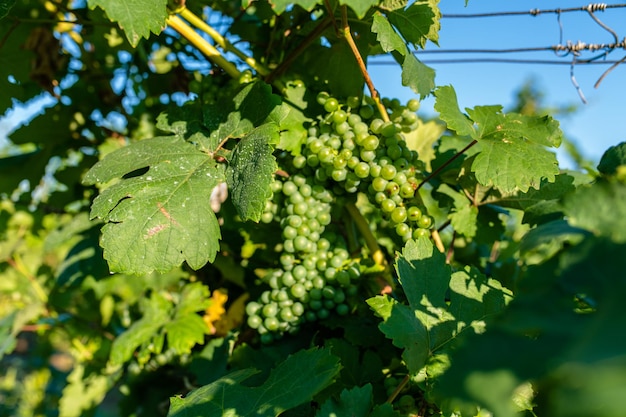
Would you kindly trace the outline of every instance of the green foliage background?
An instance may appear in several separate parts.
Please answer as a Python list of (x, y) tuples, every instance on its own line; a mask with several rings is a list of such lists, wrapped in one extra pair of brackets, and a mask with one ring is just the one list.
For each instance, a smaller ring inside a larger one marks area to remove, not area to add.
[[(598, 169), (561, 170), (552, 151), (564, 141), (557, 121), (543, 109), (532, 89), (523, 90), (513, 112), (496, 105), (459, 109), (453, 86), (436, 86), (434, 71), (414, 57), (412, 50), (437, 45), (440, 14), (437, 0), (241, 1), (90, 0), (86, 1), (0, 0), (0, 110), (45, 96), (55, 99), (50, 108), (10, 134), (11, 145), (0, 153), (0, 416), (188, 416), (211, 415), (244, 416), (621, 416), (626, 408), (626, 313), (620, 302), (626, 292), (626, 144), (607, 149)], [(357, 279), (347, 312), (300, 325), (299, 330), (265, 335), (246, 323), (245, 313), (264, 292), (271, 271), (281, 267), (281, 224), (264, 220), (270, 206), (281, 202), (275, 184), (311, 172), (295, 167), (295, 158), (305, 154), (313, 131), (338, 116), (338, 109), (324, 110), (319, 93), (326, 92), (355, 114), (374, 110), (382, 118), (398, 118), (399, 104), (379, 99), (367, 83), (367, 57), (389, 53), (403, 69), (401, 83), (421, 99), (434, 94), (438, 119), (416, 121), (403, 133), (408, 147), (419, 155), (413, 169), (424, 181), (414, 185), (415, 201), (435, 220), (428, 233), (402, 240), (363, 188), (358, 196), (336, 191), (339, 181), (325, 183), (332, 193), (332, 223), (348, 242)], [(186, 31), (180, 17), (201, 29)], [(209, 28), (193, 23), (194, 15), (211, 24)]]

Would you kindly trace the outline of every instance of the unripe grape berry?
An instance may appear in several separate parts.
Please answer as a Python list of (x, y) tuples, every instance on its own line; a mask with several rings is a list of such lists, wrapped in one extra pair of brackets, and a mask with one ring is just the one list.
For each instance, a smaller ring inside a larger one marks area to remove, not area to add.
[(333, 112), (338, 109), (339, 105), (339, 104), (336, 98), (331, 97), (327, 99), (326, 100), (323, 105), (324, 106), (324, 110), (329, 113)]

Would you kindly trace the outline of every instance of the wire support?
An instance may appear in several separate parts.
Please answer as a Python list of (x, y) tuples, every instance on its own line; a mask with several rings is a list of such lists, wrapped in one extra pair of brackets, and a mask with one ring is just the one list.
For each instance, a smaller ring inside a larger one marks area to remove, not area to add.
[(524, 15), (537, 16), (541, 14), (558, 14), (570, 12), (586, 12), (591, 13), (599, 11), (604, 11), (608, 9), (626, 8), (626, 3), (615, 4), (597, 3), (591, 3), (585, 6), (568, 8), (546, 9), (534, 9), (523, 11), (494, 12), (470, 14), (442, 14), (441, 18), (476, 18), (491, 17), (514, 16)]
[[(428, 65), (437, 64), (470, 64), (474, 63), (478, 64), (483, 63), (523, 64), (554, 65), (559, 65), (572, 66), (572, 61), (539, 59), (517, 59), (495, 58), (461, 58), (459, 59), (429, 59), (419, 60), (424, 64)], [(604, 65), (619, 64), (625, 61), (623, 60), (576, 60), (575, 65)], [(397, 65), (396, 61), (369, 60), (368, 65)]]

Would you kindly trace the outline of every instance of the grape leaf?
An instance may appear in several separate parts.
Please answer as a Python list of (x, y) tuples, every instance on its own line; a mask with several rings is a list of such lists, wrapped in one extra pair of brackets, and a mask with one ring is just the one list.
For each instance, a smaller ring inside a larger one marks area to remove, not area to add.
[[(141, 274), (155, 270), (165, 272), (185, 261), (195, 270), (214, 260), (219, 247), (220, 231), (216, 217), (210, 206), (210, 194), (214, 187), (224, 180), (223, 168), (208, 155), (178, 137), (159, 137), (138, 142), (109, 154), (89, 171), (83, 180), (85, 184), (105, 183), (121, 176), (130, 175), (102, 191), (92, 204), (91, 218), (102, 218), (106, 222), (102, 230), (101, 246), (112, 271)], [(134, 171), (150, 168), (143, 175), (133, 176)]]
[(402, 85), (410, 87), (415, 93), (419, 94), (422, 99), (429, 95), (435, 86), (435, 71), (420, 61), (413, 54), (407, 54), (402, 64), (402, 72), (401, 76), (402, 80)]
[(339, 4), (346, 5), (352, 9), (355, 13), (359, 19), (362, 19), (366, 14), (370, 8), (378, 4), (381, 0), (339, 0)]
[(175, 314), (173, 319), (165, 324), (163, 328), (167, 337), (168, 346), (176, 351), (177, 354), (189, 354), (194, 345), (204, 343), (204, 336), (209, 333), (209, 328), (204, 321), (201, 316), (196, 313), (199, 311), (204, 311), (210, 303), (209, 291), (206, 286), (196, 282), (185, 286), (181, 294), (180, 300), (176, 306)]
[(402, 84), (409, 87), (423, 98), (429, 94), (435, 86), (434, 80), (435, 76), (434, 70), (420, 62), (415, 56), (410, 53), (406, 45), (402, 39), (395, 31), (386, 18), (379, 14), (376, 14), (373, 19), (371, 30), (377, 34), (377, 39), (385, 52), (389, 52), (396, 51), (404, 57), (402, 61)]
[(376, 38), (384, 52), (398, 51), (404, 56), (407, 52), (407, 48), (403, 39), (395, 31), (387, 19), (382, 14), (374, 14), (373, 21), (371, 28), (372, 32), (377, 34)]
[(128, 40), (133, 47), (136, 47), (142, 37), (147, 39), (150, 35), (150, 32), (158, 34), (165, 28), (167, 19), (169, 15), (167, 9), (167, 0), (88, 0), (88, 6), (92, 9), (99, 7), (103, 9), (110, 20), (118, 23), (120, 27), (125, 33)]
[(506, 194), (519, 189), (525, 193), (530, 187), (537, 188), (544, 178), (552, 183), (559, 171), (555, 154), (547, 150), (545, 146), (559, 146), (562, 138), (558, 123), (549, 116), (526, 116), (513, 113), (503, 115), (501, 106), (478, 106), (473, 109), (467, 109), (469, 118), (459, 110), (456, 95), (452, 87), (439, 87), (435, 93), (437, 99), (435, 107), (450, 129), (463, 136), (469, 136), (478, 141), (480, 150), (471, 167), (479, 183), (484, 186), (493, 186)]
[(437, 44), (439, 39), (438, 34), (440, 27), (440, 22), (441, 14), (438, 7), (439, 0), (418, 0), (405, 9), (397, 9), (389, 12), (388, 15), (389, 20), (399, 31), (408, 42), (418, 45), (424, 49), (427, 39)]
[(304, 126), (312, 120), (303, 114), (309, 103), (305, 100), (306, 88), (304, 83), (288, 83), (284, 91), (285, 100), (277, 110), (272, 113), (270, 120), (278, 124), (280, 128), (280, 139), (277, 148), (288, 151), (293, 155), (299, 155), (308, 136), (308, 131)]
[(492, 185), (505, 193), (514, 191), (518, 189), (525, 193), (530, 187), (538, 189), (543, 178), (553, 182), (559, 172), (557, 159), (555, 154), (548, 151), (542, 146), (524, 141), (520, 138), (505, 139), (491, 139), (480, 142), (481, 151), (475, 158), (472, 168), (480, 184), (487, 186)]
[(259, 81), (248, 84), (226, 105), (222, 102), (207, 107), (204, 111), (204, 124), (211, 132), (211, 138), (219, 143), (228, 138), (240, 138), (265, 122), (273, 111), (282, 103), (280, 97), (272, 93), (269, 85)]
[(470, 200), (463, 194), (453, 189), (448, 185), (444, 183), (437, 190), (437, 192), (447, 195), (454, 200), (454, 210), (450, 212), (448, 216), (455, 231), (460, 234), (469, 238), (473, 238), (476, 234), (477, 228), (477, 224), (478, 208), (472, 204)]
[(327, 349), (312, 349), (300, 351), (288, 357), (274, 368), (262, 386), (252, 387), (241, 385), (241, 383), (259, 371), (246, 369), (229, 374), (208, 385), (199, 388), (188, 394), (185, 398), (172, 397), (168, 417), (212, 416), (216, 415), (238, 417), (254, 416), (263, 417), (275, 417), (285, 411), (312, 399), (314, 395), (332, 383), (341, 368), (336, 357), (331, 355)]
[[(120, 365), (130, 360), (138, 347), (146, 344), (156, 336), (164, 323), (168, 321), (171, 308), (171, 303), (167, 300), (158, 292), (153, 292), (151, 298), (143, 302), (144, 317), (136, 321), (124, 332), (115, 339), (112, 344), (110, 356), (110, 361), (112, 365)], [(158, 349), (162, 348), (159, 345)]]
[(316, 417), (349, 416), (354, 417), (369, 417), (372, 404), (372, 384), (367, 384), (362, 387), (355, 387), (351, 389), (344, 389), (341, 393), (338, 401), (332, 398), (327, 400), (316, 414)]
[(243, 220), (251, 219), (258, 222), (264, 209), (266, 200), (270, 198), (272, 194), (270, 186), (273, 179), (273, 175), (277, 168), (276, 161), (272, 153), (274, 149), (268, 144), (278, 139), (278, 127), (273, 124), (266, 124), (250, 132), (246, 137), (242, 138), (233, 151), (226, 173), (228, 183), (233, 202)]
[(474, 139), (476, 134), (473, 123), (468, 117), (459, 110), (457, 97), (453, 87), (451, 86), (443, 86), (436, 89), (435, 92), (436, 101), (434, 107), (436, 111), (440, 113), (440, 117), (447, 125), (449, 129), (454, 131), (461, 136), (470, 136)]
[(564, 173), (556, 176), (555, 182), (548, 182), (546, 178), (542, 180), (539, 189), (530, 188), (525, 192), (518, 191), (494, 200), (499, 205), (505, 207), (509, 207), (525, 211), (524, 212), (523, 222), (533, 225), (547, 221), (555, 220), (562, 217), (562, 207), (560, 199), (568, 193), (572, 192), (576, 188), (574, 184), (575, 179), (570, 175)]
[(598, 165), (598, 171), (606, 175), (611, 175), (615, 174), (620, 166), (626, 165), (626, 141), (619, 144), (610, 147), (604, 152)]
[[(408, 301), (408, 305), (401, 304), (387, 296), (377, 296), (366, 301), (383, 320), (379, 327), (384, 334), (393, 340), (394, 345), (404, 349), (403, 357), (411, 374), (431, 377), (440, 374), (447, 366), (447, 354), (454, 347), (457, 336), (469, 328), (478, 333), (483, 331), (489, 317), (500, 311), (510, 299), (510, 293), (495, 280), (487, 278), (473, 268), (453, 273), (445, 261), (445, 255), (435, 251), (431, 242), (425, 238), (416, 241), (408, 241), (396, 263), (396, 270)], [(450, 302), (446, 301), (449, 292)]]
[[(320, 0), (295, 0), (297, 1), (289, 0), (268, 0), (271, 6), (273, 11), (278, 15), (282, 14), (286, 10), (287, 6), (295, 4), (299, 6), (308, 11), (311, 11), (315, 5), (322, 3)], [(253, 0), (249, 0), (248, 4), (252, 4)]]
[(58, 417), (78, 417), (83, 416), (96, 407), (101, 403), (108, 391), (112, 388), (119, 376), (98, 374), (87, 370), (85, 365), (81, 363), (77, 363), (67, 377), (67, 384), (63, 389), (63, 394), (59, 400), (58, 409)]

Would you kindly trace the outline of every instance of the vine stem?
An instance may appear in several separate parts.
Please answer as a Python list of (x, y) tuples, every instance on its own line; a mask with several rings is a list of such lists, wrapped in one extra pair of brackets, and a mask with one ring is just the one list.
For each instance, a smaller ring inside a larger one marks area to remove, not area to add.
[(303, 41), (299, 43), (297, 47), (265, 78), (267, 82), (271, 83), (291, 65), (309, 46), (315, 40), (330, 26), (332, 25), (333, 21), (330, 17), (321, 21), (307, 36)]
[(220, 52), (197, 33), (186, 23), (179, 17), (171, 14), (167, 20), (167, 24), (190, 42), (197, 48), (212, 62), (221, 68), (234, 79), (239, 79), (241, 76), (241, 72), (230, 62), (223, 57)]
[(346, 4), (341, 6), (342, 27), (340, 32), (346, 40), (355, 57), (360, 70), (365, 80), (365, 82), (370, 92), (371, 97), (377, 107), (383, 121), (387, 122), (391, 121), (386, 109), (381, 100), (377, 90), (375, 88), (367, 70), (365, 63), (352, 36), (351, 30), (347, 18), (347, 8)]
[(476, 140), (474, 140), (468, 144), (468, 145), (458, 152), (429, 175), (423, 180), (420, 183), (416, 188), (416, 192), (425, 184), (440, 173), (444, 169), (460, 156), (473, 146), (479, 142)]
[(399, 394), (409, 381), (409, 375), (407, 374), (398, 385), (393, 392), (389, 397), (386, 402), (389, 404), (391, 404)]
[(384, 255), (366, 220), (353, 202), (351, 202), (345, 205), (346, 209), (353, 219), (357, 228), (365, 240), (367, 246), (372, 254), (372, 258), (377, 265), (384, 265)]
[(179, 15), (191, 24), (204, 32), (212, 38), (224, 51), (233, 53), (239, 58), (243, 60), (246, 64), (262, 76), (268, 75), (270, 71), (263, 65), (259, 63), (253, 58), (247, 55), (236, 47), (226, 39), (217, 31), (211, 26), (185, 7), (176, 11)]

